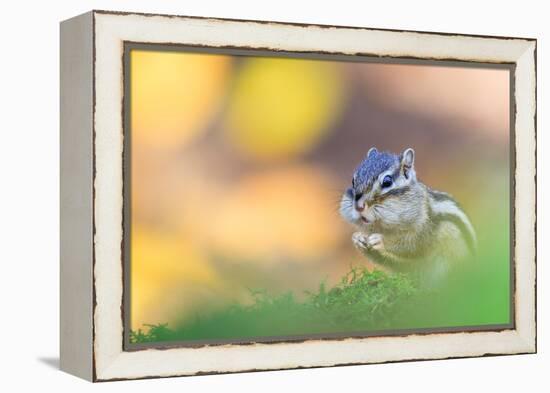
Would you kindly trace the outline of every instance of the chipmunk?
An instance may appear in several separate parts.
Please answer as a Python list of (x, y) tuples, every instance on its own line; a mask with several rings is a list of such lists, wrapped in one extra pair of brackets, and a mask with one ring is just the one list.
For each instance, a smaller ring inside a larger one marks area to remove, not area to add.
[(355, 225), (360, 230), (352, 235), (352, 242), (369, 260), (398, 272), (416, 272), (421, 280), (430, 285), (436, 285), (457, 261), (468, 259), (476, 253), (476, 236), (475, 231), (468, 217), (450, 194), (433, 190), (417, 180), (414, 164), (415, 152), (410, 147), (398, 155), (386, 152), (380, 152), (374, 147), (368, 151), (367, 156), (355, 171), (350, 188), (345, 191), (340, 201), (340, 213), (345, 220)]

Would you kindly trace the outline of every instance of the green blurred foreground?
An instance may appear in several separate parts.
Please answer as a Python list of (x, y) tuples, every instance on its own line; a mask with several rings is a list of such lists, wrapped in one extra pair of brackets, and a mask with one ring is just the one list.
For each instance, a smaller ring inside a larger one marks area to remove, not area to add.
[(412, 282), (403, 275), (388, 275), (380, 271), (369, 272), (365, 269), (356, 268), (350, 271), (337, 286), (328, 290), (323, 282), (316, 293), (307, 293), (306, 301), (298, 302), (292, 293), (272, 297), (265, 293), (259, 292), (253, 293), (255, 303), (247, 306), (236, 304), (224, 310), (172, 330), (165, 325), (148, 326), (148, 331), (131, 332), (130, 343), (184, 340), (209, 339), (214, 337), (222, 339), (303, 334), (330, 333), (355, 330), (368, 327), (389, 327), (393, 309), (415, 292)]

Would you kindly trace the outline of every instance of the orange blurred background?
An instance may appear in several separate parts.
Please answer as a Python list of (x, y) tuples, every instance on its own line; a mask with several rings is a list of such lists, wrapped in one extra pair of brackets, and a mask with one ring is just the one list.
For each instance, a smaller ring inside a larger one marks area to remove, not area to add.
[(353, 229), (338, 216), (338, 202), (354, 171), (370, 147), (397, 152), (412, 146), (417, 152), (417, 176), (429, 186), (452, 193), (476, 222), (507, 210), (509, 190), (509, 71), (501, 69), (339, 62), (300, 59), (218, 55), (149, 50), (131, 50), (131, 134), (131, 329), (147, 324), (168, 323), (184, 320), (234, 302), (250, 302), (250, 290), (264, 289), (275, 294), (291, 290), (298, 294), (316, 288), (321, 280), (335, 281), (353, 265), (368, 263), (353, 249), (350, 239)]

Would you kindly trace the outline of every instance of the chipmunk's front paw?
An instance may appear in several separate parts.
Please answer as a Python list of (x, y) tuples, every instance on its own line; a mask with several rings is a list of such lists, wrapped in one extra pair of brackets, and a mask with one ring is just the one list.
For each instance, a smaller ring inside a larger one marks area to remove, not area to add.
[(352, 236), (352, 242), (356, 248), (357, 248), (361, 251), (366, 251), (368, 247), (367, 246), (367, 235), (361, 232), (354, 232)]
[(370, 234), (367, 238), (367, 246), (368, 248), (380, 251), (384, 249), (383, 235), (382, 234), (374, 233), (375, 234)]
[(352, 236), (352, 242), (360, 251), (377, 250), (379, 251), (384, 249), (383, 236), (384, 235), (376, 233), (368, 235), (361, 232), (355, 232)]

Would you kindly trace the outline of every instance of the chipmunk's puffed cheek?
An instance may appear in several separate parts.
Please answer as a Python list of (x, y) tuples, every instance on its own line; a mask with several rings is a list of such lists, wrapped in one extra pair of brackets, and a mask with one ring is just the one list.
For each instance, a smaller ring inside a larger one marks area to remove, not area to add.
[(353, 201), (348, 195), (344, 194), (341, 200), (340, 205), (340, 213), (343, 218), (347, 221), (351, 223), (357, 223), (360, 219), (360, 215), (355, 209), (353, 205)]

